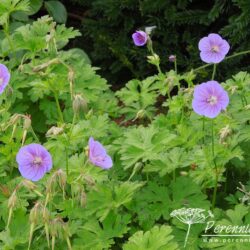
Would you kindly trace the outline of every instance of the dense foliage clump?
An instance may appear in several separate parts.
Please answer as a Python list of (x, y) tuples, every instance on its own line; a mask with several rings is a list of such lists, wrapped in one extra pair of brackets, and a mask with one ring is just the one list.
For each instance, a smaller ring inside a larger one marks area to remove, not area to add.
[[(231, 242), (209, 242), (204, 240), (203, 234), (215, 233), (209, 239), (217, 238), (217, 232), (212, 232), (212, 226), (205, 230), (207, 219), (219, 226), (244, 226), (250, 223), (249, 149), (250, 145), (250, 74), (244, 70), (218, 82), (216, 69), (240, 55), (250, 53), (246, 51), (234, 54), (226, 49), (220, 54), (221, 43), (216, 44), (219, 38), (208, 49), (213, 55), (202, 59), (210, 62), (196, 69), (190, 64), (190, 70), (179, 74), (175, 55), (172, 59), (172, 69), (166, 72), (154, 47), (155, 43), (152, 29), (144, 34), (145, 42), (138, 44), (148, 46), (140, 51), (149, 52), (147, 63), (158, 72), (144, 78), (131, 78), (120, 91), (113, 92), (105, 79), (100, 76), (83, 50), (76, 48), (66, 49), (69, 41), (81, 35), (79, 31), (58, 23), (51, 17), (46, 15), (27, 23), (17, 23), (17, 15), (29, 17), (36, 1), (18, 0), (0, 2), (0, 59), (0, 211), (0, 250), (53, 249), (95, 250), (110, 249), (139, 250), (214, 249), (249, 249), (249, 243)], [(200, 83), (198, 73), (211, 68), (213, 73), (206, 72), (206, 82)], [(153, 11), (161, 1), (144, 1), (144, 9), (149, 3)], [(178, 8), (188, 7), (186, 1), (179, 1)], [(53, 4), (47, 2), (48, 9), (53, 15)], [(195, 54), (200, 61), (197, 41)], [(97, 7), (107, 1), (95, 1)]]

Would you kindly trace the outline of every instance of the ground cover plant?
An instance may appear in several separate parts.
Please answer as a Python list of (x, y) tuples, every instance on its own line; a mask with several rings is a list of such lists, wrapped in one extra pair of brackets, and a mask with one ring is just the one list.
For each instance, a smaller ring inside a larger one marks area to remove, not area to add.
[[(152, 35), (156, 27), (148, 27), (144, 30), (136, 30), (130, 38), (136, 47), (149, 52), (145, 60), (159, 72), (142, 80), (133, 78), (120, 91), (112, 92), (107, 81), (98, 75), (98, 69), (91, 64), (85, 52), (77, 48), (65, 49), (71, 39), (81, 35), (79, 31), (56, 23), (52, 17), (46, 15), (26, 24), (16, 22), (15, 13), (28, 14), (35, 1), (21, 0), (5, 0), (0, 2), (0, 59), (0, 249), (6, 250), (13, 249), (57, 249), (92, 250), (111, 249), (138, 250), (213, 249), (249, 249), (249, 244), (246, 240), (249, 233), (250, 215), (249, 149), (250, 145), (250, 73), (242, 71), (221, 82), (217, 81), (216, 74), (217, 68), (240, 55), (247, 54), (250, 50), (233, 53), (228, 41), (218, 34), (210, 33), (200, 39), (196, 50), (200, 54), (201, 66), (186, 72), (178, 70), (178, 57), (172, 55), (168, 58), (174, 69), (166, 72), (161, 65), (161, 59), (154, 51)], [(197, 73), (212, 68), (212, 74), (203, 82), (197, 81)], [(217, 236), (224, 234), (224, 240), (219, 241)]]

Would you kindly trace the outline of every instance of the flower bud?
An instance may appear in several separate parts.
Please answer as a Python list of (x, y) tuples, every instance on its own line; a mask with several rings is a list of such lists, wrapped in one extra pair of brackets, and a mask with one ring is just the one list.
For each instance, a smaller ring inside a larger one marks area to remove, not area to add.
[(73, 86), (75, 75), (73, 70), (71, 69), (69, 69), (68, 75), (68, 79), (70, 86), (71, 101), (72, 99), (73, 101)]
[(85, 207), (87, 202), (87, 197), (85, 192), (83, 191), (81, 191), (79, 201), (80, 199), (80, 205), (83, 207)]
[(8, 200), (8, 208), (14, 208), (16, 204), (17, 200), (17, 198), (16, 191), (14, 191)]
[(169, 62), (175, 62), (176, 60), (176, 56), (174, 55), (170, 55), (169, 58)]
[(227, 127), (222, 128), (219, 132), (220, 137), (219, 141), (221, 145), (231, 133), (232, 132), (230, 128), (229, 129), (229, 125), (225, 126)]
[(185, 171), (180, 171), (180, 175), (183, 176), (187, 176), (189, 174)]
[(60, 134), (63, 133), (63, 128), (61, 127), (52, 126), (47, 132), (46, 135), (46, 137), (55, 136)]
[(27, 115), (28, 116), (24, 116), (24, 120), (23, 127), (24, 130), (28, 130), (30, 128), (31, 124), (31, 116)]
[(148, 62), (151, 64), (155, 65), (159, 65), (160, 63), (160, 57), (156, 54), (155, 53), (151, 56), (147, 56)]
[(136, 115), (136, 117), (132, 120), (134, 121), (138, 119), (142, 119), (145, 115), (146, 111), (145, 113), (145, 110), (139, 110)]
[(149, 26), (145, 28), (145, 32), (146, 32), (148, 36), (150, 36), (153, 30), (156, 29), (157, 26)]
[(93, 186), (95, 185), (95, 181), (94, 180), (91, 176), (87, 175), (84, 175), (84, 179), (88, 185)]
[(81, 110), (85, 112), (86, 110), (87, 112), (87, 101), (79, 94), (78, 94), (74, 96), (73, 105), (73, 110), (75, 114), (79, 114), (79, 113)]

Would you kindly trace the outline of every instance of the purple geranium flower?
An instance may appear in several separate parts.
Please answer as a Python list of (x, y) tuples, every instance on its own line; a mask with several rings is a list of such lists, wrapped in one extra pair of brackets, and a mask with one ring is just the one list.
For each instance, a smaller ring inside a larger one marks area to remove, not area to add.
[(132, 37), (135, 45), (138, 46), (143, 46), (147, 43), (148, 37), (147, 33), (143, 31), (137, 31), (131, 35), (133, 36)]
[(50, 154), (44, 147), (39, 144), (28, 144), (30, 145), (23, 146), (19, 151), (16, 157), (16, 160), (18, 164), (21, 175), (25, 178), (33, 181), (37, 181), (41, 179), (45, 174), (47, 172), (49, 172), (52, 167), (52, 159)]
[(194, 96), (192, 104), (192, 106), (194, 110), (197, 114), (205, 116), (210, 118), (214, 118), (222, 111), (220, 110), (225, 110), (227, 106), (229, 103), (229, 99), (228, 94), (223, 88), (217, 81), (209, 81), (207, 82), (206, 82), (196, 86), (194, 90)]
[(102, 145), (102, 144), (97, 141), (95, 141), (91, 136), (88, 143), (89, 149), (89, 159), (91, 163), (104, 169), (108, 169), (112, 167), (113, 163), (111, 158), (107, 153), (105, 149)]
[(223, 39), (220, 35), (211, 33), (213, 34), (209, 34), (208, 37), (205, 37), (200, 40), (199, 43), (198, 48), (199, 46), (201, 60), (207, 63), (218, 63), (222, 61), (224, 59), (230, 48), (230, 47), (227, 41)]
[(7, 67), (3, 64), (0, 64), (0, 94), (2, 94), (5, 88), (8, 84), (10, 79), (10, 74)]

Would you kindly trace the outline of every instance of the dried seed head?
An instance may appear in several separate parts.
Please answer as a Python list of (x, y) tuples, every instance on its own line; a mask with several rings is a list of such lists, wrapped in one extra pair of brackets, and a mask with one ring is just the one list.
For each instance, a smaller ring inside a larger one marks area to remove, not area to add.
[(32, 209), (31, 209), (29, 218), (30, 222), (31, 223), (37, 224), (36, 223), (38, 222), (42, 215), (43, 211), (43, 207), (41, 203), (39, 202), (37, 202)]
[(8, 200), (8, 208), (14, 208), (17, 202), (17, 198), (16, 191), (15, 189), (14, 191)]
[(219, 141), (221, 144), (225, 142), (226, 138), (230, 135), (232, 131), (229, 126), (228, 124), (226, 127), (222, 128), (219, 132), (220, 137)]
[(73, 110), (75, 114), (79, 114), (80, 111), (82, 111), (86, 112), (87, 110), (87, 101), (79, 94), (78, 94), (74, 96), (73, 105)]
[(59, 185), (60, 187), (64, 189), (66, 185), (66, 183), (67, 177), (65, 172), (61, 169), (60, 169), (56, 172), (57, 174)]
[(25, 179), (24, 179), (21, 184), (25, 187), (30, 190), (34, 190), (36, 187), (36, 186), (32, 181)]

